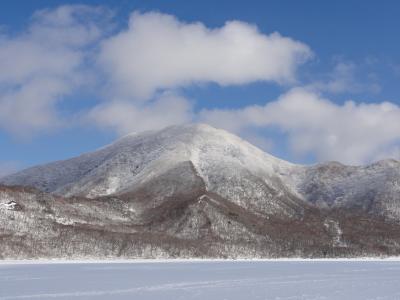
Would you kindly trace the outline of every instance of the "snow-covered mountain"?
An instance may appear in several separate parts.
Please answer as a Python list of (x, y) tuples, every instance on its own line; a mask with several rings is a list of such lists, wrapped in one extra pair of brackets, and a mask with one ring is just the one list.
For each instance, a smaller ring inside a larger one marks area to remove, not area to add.
[(337, 255), (394, 254), (400, 249), (400, 162), (392, 160), (381, 161), (369, 166), (346, 166), (333, 162), (310, 166), (295, 165), (272, 156), (232, 134), (203, 124), (168, 127), (163, 130), (128, 135), (96, 151), (74, 158), (28, 169), (0, 179), (0, 183), (9, 186), (28, 186), (34, 189), (4, 187), (0, 195), (0, 214), (6, 222), (0, 223), (0, 238), (8, 237), (3, 244), (8, 250), (26, 241), (16, 237), (29, 236), (30, 243), (38, 243), (36, 235), (29, 232), (29, 228), (48, 228), (45, 234), (35, 229), (42, 244), (47, 240), (56, 245), (55, 249), (42, 249), (43, 256), (60, 256), (59, 235), (64, 234), (64, 241), (78, 243), (69, 253), (90, 256), (94, 235), (100, 244), (93, 256), (171, 256), (254, 257), (306, 255), (311, 256)]
[[(207, 125), (198, 124), (169, 127), (160, 131), (128, 135), (110, 145), (91, 153), (84, 154), (76, 158), (31, 168), (2, 179), (2, 184), (31, 186), (40, 190), (66, 196), (81, 196), (92, 198), (114, 194), (118, 195), (130, 192), (177, 168), (183, 169), (191, 169), (204, 183), (206, 190), (230, 199), (234, 203), (261, 213), (275, 213), (279, 210), (292, 214), (290, 206), (296, 206), (297, 198), (293, 183), (287, 179), (297, 166), (271, 156), (236, 136), (223, 130), (219, 130)], [(170, 194), (175, 187), (170, 185), (162, 192), (163, 196)]]
[(339, 208), (344, 208), (356, 211), (364, 211), (373, 214), (391, 218), (400, 221), (400, 162), (395, 160), (387, 159), (365, 166), (346, 166), (336, 162), (325, 163), (305, 168), (302, 173), (300, 183), (297, 187), (298, 192), (310, 203), (319, 207), (332, 209)]
[[(241, 206), (262, 214), (273, 214), (279, 212), (290, 214), (295, 213), (299, 205), (299, 199), (320, 207), (357, 207), (378, 210), (380, 206), (390, 215), (400, 217), (400, 162), (393, 160), (381, 161), (368, 166), (347, 166), (334, 162), (326, 163), (308, 167), (292, 164), (274, 157), (232, 134), (204, 124), (196, 124), (170, 127), (163, 130), (128, 135), (105, 147), (93, 152), (84, 154), (78, 157), (31, 168), (6, 177), (0, 180), (2, 184), (30, 186), (40, 190), (65, 196), (81, 196), (91, 198), (129, 193), (178, 168), (191, 169), (204, 183), (206, 190), (220, 195)], [(175, 186), (166, 186), (162, 192), (164, 196), (171, 194)]]

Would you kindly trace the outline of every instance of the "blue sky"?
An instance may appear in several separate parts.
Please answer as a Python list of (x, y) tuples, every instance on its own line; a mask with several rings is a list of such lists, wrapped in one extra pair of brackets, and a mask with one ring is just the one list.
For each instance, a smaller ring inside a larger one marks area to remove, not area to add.
[[(399, 92), (400, 68), (400, 4), (395, 1), (287, 1), (27, 1), (3, 1), (0, 5), (0, 150), (0, 174), (19, 168), (77, 155), (109, 143), (126, 132), (160, 128), (169, 124), (199, 121), (230, 130), (275, 155), (294, 162), (307, 163), (328, 160), (336, 160), (352, 164), (368, 163), (383, 158), (399, 158), (400, 124)], [(172, 69), (160, 59), (152, 59), (149, 55), (162, 56), (166, 53), (168, 60), (176, 60), (177, 69)], [(247, 46), (223, 43), (234, 35)], [(236, 62), (224, 58), (230, 55), (234, 58), (241, 55)], [(280, 34), (273, 43), (271, 34), (275, 32)], [(129, 18), (143, 27), (129, 25)], [(193, 29), (191, 25), (200, 23), (201, 29)], [(227, 21), (240, 21), (233, 25), (229, 27)], [(276, 41), (275, 50), (268, 50)], [(68, 14), (68, 21), (60, 20)], [(160, 20), (161, 26), (152, 26)], [(149, 51), (155, 45), (159, 50)], [(170, 31), (163, 33), (163, 26)]]

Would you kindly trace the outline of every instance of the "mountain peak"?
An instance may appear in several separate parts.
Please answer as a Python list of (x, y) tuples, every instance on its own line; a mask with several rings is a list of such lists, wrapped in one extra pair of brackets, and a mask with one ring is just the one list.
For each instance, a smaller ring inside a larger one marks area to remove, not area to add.
[[(93, 197), (126, 191), (132, 188), (141, 182), (174, 168), (184, 162), (190, 162), (200, 177), (207, 183), (215, 180), (214, 175), (223, 172), (237, 172), (237, 170), (245, 170), (250, 174), (261, 174), (265, 177), (286, 172), (293, 165), (265, 153), (256, 147), (227, 131), (200, 123), (171, 126), (161, 130), (130, 134), (96, 151), (84, 154), (78, 157), (28, 169), (2, 179), (2, 183), (34, 186), (44, 191), (59, 193), (65, 195), (79, 195)], [(229, 175), (224, 173), (223, 177)]]
[(140, 132), (133, 132), (115, 141), (116, 144), (120, 142), (125, 140), (136, 139), (139, 137), (143, 138), (147, 138), (154, 137), (160, 140), (169, 138), (175, 141), (182, 141), (188, 143), (202, 136), (201, 142), (207, 141), (207, 137), (213, 137), (217, 136), (223, 139), (233, 139), (242, 143), (246, 142), (234, 134), (222, 129), (218, 129), (210, 125), (203, 123), (188, 123), (186, 124), (176, 125), (172, 125), (159, 130), (155, 130)]
[[(390, 160), (381, 161), (369, 166), (346, 166), (336, 162), (315, 165), (310, 167), (292, 164), (274, 157), (229, 132), (204, 124), (187, 124), (167, 127), (161, 130), (130, 134), (101, 149), (73, 158), (27, 169), (1, 179), (0, 184), (31, 186), (43, 191), (68, 196), (78, 195), (93, 198), (110, 195), (118, 196), (136, 191), (141, 187), (163, 182), (156, 197), (167, 197), (176, 188), (192, 189), (193, 181), (200, 182), (206, 192), (213, 192), (241, 206), (266, 213), (277, 212), (291, 214), (282, 206), (285, 199), (299, 199), (306, 202), (333, 205), (351, 205), (372, 196), (366, 186), (374, 189), (374, 193), (384, 199), (389, 192), (397, 193), (400, 187), (396, 181), (399, 175), (398, 161)], [(182, 173), (191, 178), (185, 185), (181, 180)], [(169, 181), (179, 181), (178, 185)], [(148, 188), (153, 193), (154, 189)]]
[(173, 132), (177, 133), (192, 132), (194, 132), (192, 133), (204, 131), (203, 132), (209, 131), (207, 132), (214, 131), (219, 131), (223, 129), (219, 129), (215, 128), (214, 127), (205, 123), (185, 123), (187, 124), (172, 125), (162, 128), (158, 130), (149, 130), (143, 131), (137, 132), (139, 131), (134, 131), (123, 136), (119, 139), (116, 141), (126, 138), (130, 138), (138, 136), (138, 135), (143, 136), (161, 133), (162, 132)]

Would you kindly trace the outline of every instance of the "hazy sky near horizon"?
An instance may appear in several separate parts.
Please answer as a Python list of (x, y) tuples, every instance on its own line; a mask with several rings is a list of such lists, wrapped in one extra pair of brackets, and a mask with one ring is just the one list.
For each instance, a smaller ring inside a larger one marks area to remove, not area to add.
[(201, 122), (229, 130), (278, 157), (298, 163), (312, 163), (334, 159), (349, 164), (363, 164), (386, 158), (400, 159), (400, 18), (400, 3), (396, 1), (234, 1), (58, 1), (16, 1), (0, 2), (0, 176), (24, 167), (70, 157), (98, 148), (129, 132), (158, 129), (174, 124)]

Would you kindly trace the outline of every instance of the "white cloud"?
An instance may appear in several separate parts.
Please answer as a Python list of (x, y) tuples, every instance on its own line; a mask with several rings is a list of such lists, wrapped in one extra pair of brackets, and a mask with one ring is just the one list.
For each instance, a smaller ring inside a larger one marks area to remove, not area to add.
[(291, 151), (296, 154), (315, 154), (318, 161), (335, 160), (351, 164), (361, 164), (385, 157), (392, 157), (393, 153), (400, 142), (400, 106), (387, 102), (373, 104), (361, 103), (357, 104), (352, 101), (348, 101), (341, 106), (317, 94), (301, 88), (296, 88), (283, 95), (278, 99), (263, 106), (251, 106), (236, 110), (203, 110), (200, 115), (200, 119), (213, 125), (237, 132), (268, 127), (276, 127), (286, 133)]
[[(127, 30), (118, 33), (103, 41), (111, 12), (103, 8), (81, 5), (65, 5), (51, 10), (47, 9), (35, 12), (26, 30), (17, 34), (9, 34), (5, 31), (0, 31), (0, 128), (20, 137), (28, 138), (36, 133), (57, 128), (69, 121), (59, 114), (58, 105), (79, 89), (88, 90), (89, 80), (105, 83), (106, 88), (98, 89), (101, 103), (91, 109), (87, 118), (101, 127), (110, 127), (122, 133), (132, 130), (153, 129), (176, 123), (188, 122), (193, 115), (191, 103), (182, 97), (172, 96), (175, 89), (196, 83), (213, 82), (223, 85), (240, 84), (261, 80), (284, 82), (294, 80), (297, 66), (313, 55), (306, 45), (275, 33), (268, 35), (261, 34), (255, 26), (239, 21), (227, 22), (222, 28), (210, 29), (199, 23), (183, 23), (172, 16), (159, 13), (132, 13)], [(99, 64), (106, 73), (108, 81), (97, 73)], [(101, 44), (99, 55), (95, 50)]]
[(357, 72), (361, 73), (360, 67), (354, 63), (350, 62), (339, 61), (335, 66), (333, 70), (325, 80), (318, 80), (313, 82), (307, 86), (308, 89), (316, 91), (320, 91), (332, 93), (343, 93), (347, 92), (354, 93), (368, 92), (369, 93), (378, 93), (381, 89), (380, 85), (376, 82), (376, 78), (370, 77), (372, 76), (367, 76), (367, 82), (361, 82), (359, 78), (361, 76), (357, 76)]
[(304, 44), (282, 36), (276, 32), (269, 35), (261, 34), (256, 27), (248, 23), (237, 21), (227, 22), (223, 27), (211, 29), (200, 23), (184, 23), (172, 16), (153, 12), (143, 14), (136, 12), (131, 15), (128, 29), (104, 41), (99, 61), (111, 78), (113, 92), (122, 96), (133, 97), (137, 99), (148, 99), (159, 89), (170, 89), (205, 82), (213, 82), (223, 85), (243, 84), (256, 81), (265, 81), (286, 82), (294, 80), (297, 66), (309, 58), (312, 54), (308, 46)]
[(0, 35), (0, 128), (23, 137), (29, 137), (32, 133), (56, 127), (60, 122), (55, 106), (64, 97), (85, 82), (85, 71), (83, 67), (86, 57), (85, 48), (101, 37), (98, 18), (107, 15), (105, 9), (79, 5), (74, 6), (62, 6), (52, 10), (43, 10), (35, 13), (27, 30), (17, 35)]
[[(136, 12), (131, 15), (128, 29), (117, 34), (102, 42), (101, 50), (98, 61), (109, 76), (110, 81), (106, 88), (108, 99), (90, 111), (88, 120), (103, 128), (112, 128), (120, 134), (136, 131), (161, 128), (170, 125), (193, 121), (192, 104), (181, 96), (177, 96), (173, 91), (177, 88), (203, 82), (215, 82), (222, 85), (241, 84), (259, 80), (268, 80), (281, 82), (294, 80), (295, 72), (298, 65), (311, 56), (311, 52), (306, 45), (275, 33), (268, 36), (260, 33), (256, 27), (243, 22), (233, 21), (220, 28), (210, 29), (199, 23), (182, 23), (172, 16), (153, 12), (142, 14)], [(251, 134), (251, 139), (261, 141), (255, 134)]]
[(173, 94), (164, 94), (150, 103), (138, 104), (126, 101), (119, 101), (107, 102), (94, 108), (88, 115), (88, 120), (95, 123), (100, 127), (114, 129), (118, 134), (123, 135), (132, 132), (138, 132), (148, 130), (159, 129), (170, 125), (190, 122), (193, 118), (192, 111), (192, 106), (190, 102), (184, 98)]
[[(270, 149), (273, 142), (263, 136), (262, 129), (271, 127), (280, 129), (287, 138), (290, 151), (298, 155), (313, 154), (320, 160), (337, 160), (347, 163), (359, 164), (384, 157), (394, 157), (399, 154), (400, 134), (400, 106), (386, 102), (373, 104), (348, 102), (341, 105), (320, 96), (319, 92), (333, 93), (363, 91), (374, 92), (370, 87), (356, 81), (354, 64), (339, 62), (331, 76), (302, 88), (294, 88), (273, 102), (232, 110), (203, 110), (197, 116), (192, 102), (179, 95), (177, 89), (195, 84), (211, 82), (221, 85), (238, 85), (258, 81), (272, 81), (278, 83), (295, 82), (296, 68), (313, 55), (307, 45), (275, 33), (268, 35), (262, 33), (253, 25), (238, 21), (231, 21), (218, 28), (207, 28), (203, 23), (184, 23), (172, 16), (159, 13), (133, 13), (127, 29), (104, 40), (106, 24), (109, 20), (109, 12), (102, 8), (78, 5), (67, 6), (35, 12), (26, 31), (16, 35), (8, 34), (4, 29), (0, 29), (0, 129), (22, 136), (29, 136), (33, 133), (56, 128), (64, 123), (56, 106), (79, 88), (87, 89), (89, 79), (99, 65), (107, 77), (94, 76), (105, 85), (100, 103), (89, 109), (84, 119), (102, 128), (111, 128), (120, 134), (151, 129), (198, 120), (235, 132), (266, 149)], [(99, 46), (99, 56), (92, 50)]]

